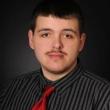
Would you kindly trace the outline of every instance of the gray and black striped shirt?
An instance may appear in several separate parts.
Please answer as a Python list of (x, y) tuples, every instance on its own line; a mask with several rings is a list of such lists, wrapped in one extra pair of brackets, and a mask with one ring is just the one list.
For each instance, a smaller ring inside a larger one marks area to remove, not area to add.
[(42, 72), (41, 70), (36, 71), (29, 74), (23, 75), (18, 77), (12, 81), (11, 82), (6, 89), (3, 90), (0, 94), (0, 110), (32, 110), (32, 106), (39, 100), (42, 95), (42, 91), (45, 85), (51, 84), (55, 86), (56, 89), (55, 90), (49, 98), (48, 101), (47, 106), (47, 110), (110, 110), (110, 83), (99, 77), (91, 73), (85, 71), (81, 65), (78, 65), (76, 70), (73, 72), (72, 72), (63, 78), (59, 80), (54, 82), (48, 81), (43, 77)]

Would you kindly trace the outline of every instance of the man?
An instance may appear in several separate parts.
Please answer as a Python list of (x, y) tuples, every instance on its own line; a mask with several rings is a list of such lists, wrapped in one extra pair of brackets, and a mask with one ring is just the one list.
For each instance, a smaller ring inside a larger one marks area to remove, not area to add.
[[(74, 1), (70, 0), (49, 0), (51, 1), (44, 0), (36, 6), (34, 11), (32, 20), (30, 28), (28, 34), (30, 47), (32, 48), (37, 58), (41, 65), (41, 69), (40, 69), (29, 74), (23, 75), (18, 77), (11, 82), (5, 90), (1, 94), (1, 110), (110, 110), (110, 83), (99, 77), (93, 74), (86, 71), (82, 66), (78, 57), (80, 53), (83, 49), (86, 37), (84, 29), (84, 20), (79, 6)], [(48, 97), (45, 99), (46, 103), (44, 109), (39, 108), (37, 107), (42, 106), (44, 96), (44, 88), (49, 86), (53, 87), (50, 94), (48, 93)]]

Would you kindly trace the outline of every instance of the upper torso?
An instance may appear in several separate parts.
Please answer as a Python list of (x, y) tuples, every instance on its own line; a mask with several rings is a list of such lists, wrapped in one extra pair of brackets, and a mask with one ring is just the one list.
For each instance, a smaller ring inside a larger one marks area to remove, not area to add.
[[(56, 89), (55, 90), (49, 98), (47, 106), (47, 110), (110, 110), (110, 83), (109, 83), (93, 74), (85, 71), (80, 67), (78, 68), (74, 74), (72, 73), (66, 77), (60, 80), (53, 83)], [(32, 73), (21, 76), (13, 80), (6, 89), (5, 88), (2, 94), (1, 92), (1, 108), (0, 110), (32, 110), (33, 105), (39, 100), (42, 95), (42, 91), (45, 85), (47, 85), (47, 83), (44, 78), (41, 74), (41, 72), (40, 70)]]

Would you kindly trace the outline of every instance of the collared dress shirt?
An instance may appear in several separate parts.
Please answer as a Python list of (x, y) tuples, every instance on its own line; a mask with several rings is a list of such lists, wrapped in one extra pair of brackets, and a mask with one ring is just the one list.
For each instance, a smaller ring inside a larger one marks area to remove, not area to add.
[(104, 79), (99, 77), (100, 76), (95, 75), (92, 73), (86, 71), (81, 65), (82, 64), (78, 64), (74, 71), (71, 72), (67, 75), (59, 80), (53, 82), (46, 79), (43, 75), (41, 69), (38, 70), (31, 73), (22, 75), (18, 77), (11, 81), (9, 85), (5, 88), (7, 89), (3, 89), (0, 94), (0, 110), (32, 110), (32, 108), (34, 105), (34, 104), (38, 102), (42, 95), (43, 89), (46, 85), (52, 85), (55, 87), (55, 91), (49, 96), (47, 106), (47, 110), (110, 110), (110, 83)]

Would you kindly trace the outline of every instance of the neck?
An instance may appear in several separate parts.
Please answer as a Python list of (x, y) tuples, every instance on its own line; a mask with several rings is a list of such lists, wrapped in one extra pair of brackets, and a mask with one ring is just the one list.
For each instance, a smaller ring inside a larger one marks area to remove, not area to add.
[(75, 64), (70, 67), (72, 68), (66, 69), (63, 71), (50, 71), (42, 67), (43, 74), (45, 78), (51, 81), (55, 81), (60, 79), (64, 77), (69, 74), (73, 69), (73, 72), (77, 64), (77, 62), (75, 62)]

